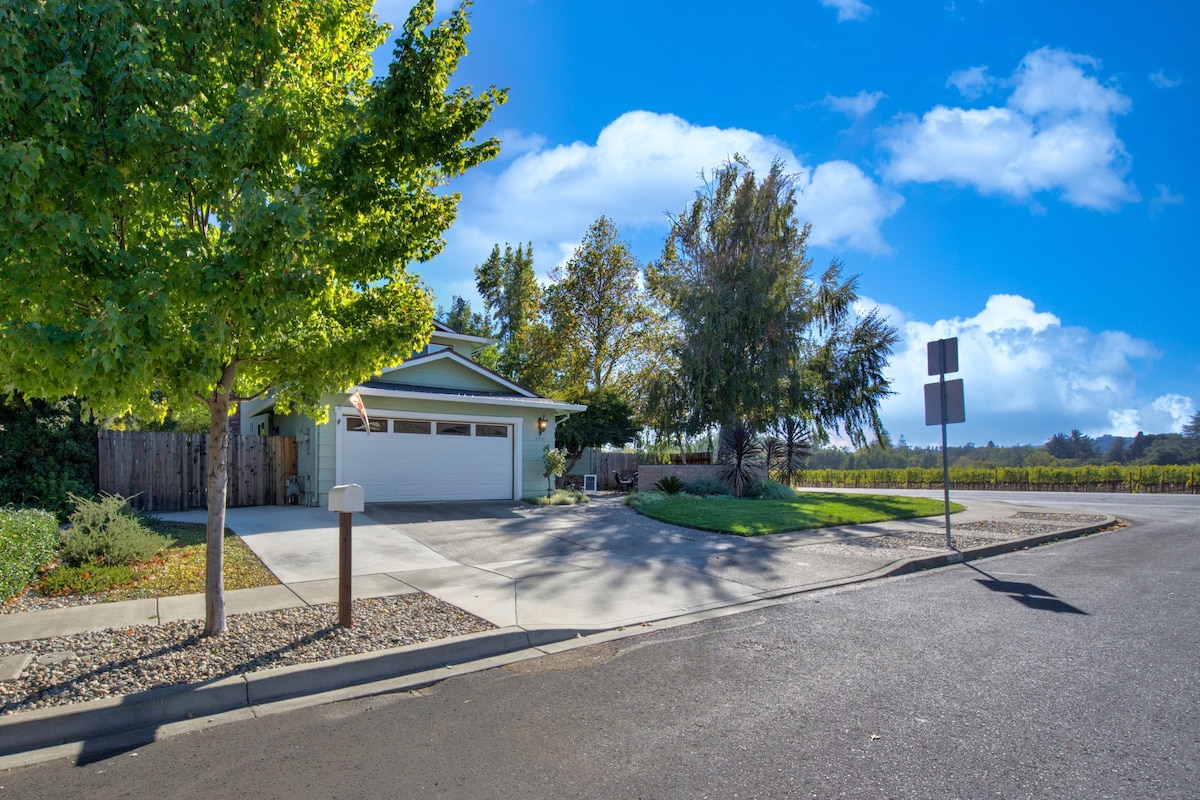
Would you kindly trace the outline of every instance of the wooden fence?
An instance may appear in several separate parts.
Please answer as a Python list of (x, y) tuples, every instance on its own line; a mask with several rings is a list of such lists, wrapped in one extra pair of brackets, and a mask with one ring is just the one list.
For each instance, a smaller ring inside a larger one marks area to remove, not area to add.
[[(132, 506), (146, 512), (174, 511), (207, 507), (207, 435), (199, 434), (100, 430), (98, 440), (98, 487), (100, 491), (130, 497)], [(230, 436), (227, 507), (286, 504), (286, 481), (297, 473), (297, 445), (293, 437)]]

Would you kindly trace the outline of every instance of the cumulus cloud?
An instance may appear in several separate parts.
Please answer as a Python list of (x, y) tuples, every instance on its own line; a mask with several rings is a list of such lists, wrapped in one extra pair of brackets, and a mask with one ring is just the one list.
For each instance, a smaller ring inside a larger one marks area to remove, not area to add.
[[(936, 379), (927, 376), (926, 342), (944, 338), (958, 337), (960, 371), (956, 376), (964, 379), (968, 421), (949, 430), (955, 442), (1041, 443), (1057, 432), (1078, 428), (1094, 436), (1125, 431), (1130, 424), (1147, 424), (1141, 405), (1153, 412), (1153, 403), (1137, 399), (1136, 366), (1161, 354), (1148, 342), (1119, 331), (1092, 331), (1083, 327), (1065, 326), (1055, 314), (1038, 310), (1030, 299), (1015, 295), (993, 295), (982, 310), (972, 316), (926, 322), (910, 319), (896, 309), (882, 309), (902, 335), (888, 371), (897, 394), (885, 401), (881, 409), (885, 424), (896, 438), (902, 433), (911, 444), (940, 444), (940, 429), (924, 426), (923, 385)], [(1186, 419), (1190, 401), (1175, 394), (1150, 420)]]
[(568, 258), (591, 223), (602, 214), (614, 221), (625, 237), (641, 232), (654, 239), (653, 250), (642, 255), (653, 259), (669, 224), (668, 214), (682, 212), (703, 182), (700, 171), (710, 171), (738, 153), (760, 172), (768, 169), (775, 158), (783, 159), (802, 192), (798, 198), (798, 219), (813, 223), (810, 244), (834, 248), (847, 247), (874, 253), (888, 251), (879, 226), (901, 206), (901, 197), (879, 185), (854, 164), (838, 160), (807, 167), (779, 140), (745, 129), (696, 126), (675, 115), (637, 111), (625, 113), (604, 128), (594, 143), (582, 142), (550, 146), (533, 137), (521, 137), (513, 159), (506, 139), (500, 173), (477, 171), (462, 180), (464, 198), (457, 221), (448, 234), (447, 250), (437, 259), (438, 284), (468, 287), (471, 272), (497, 242), (533, 242), (537, 267), (543, 273)]
[(837, 22), (865, 20), (874, 10), (861, 0), (820, 0), (822, 7), (837, 9)]
[[(1091, 73), (1100, 66), (1094, 58), (1044, 47), (1025, 56), (1007, 85), (1013, 88), (1005, 104), (980, 109), (938, 106), (919, 117), (906, 117), (884, 132), (884, 146), (891, 156), (884, 172), (895, 182), (927, 182), (948, 181), (972, 186), (984, 194), (1004, 194), (1020, 200), (1033, 201), (1035, 194), (1052, 190), (1073, 205), (1107, 211), (1139, 198), (1135, 187), (1124, 179), (1129, 169), (1129, 156), (1115, 129), (1115, 118), (1130, 111), (1132, 102), (1115, 87), (1103, 84)], [(979, 85), (972, 77), (960, 75), (959, 83), (971, 90)]]
[(1182, 395), (1171, 393), (1159, 397), (1135, 407), (1113, 410), (1109, 412), (1110, 428), (1108, 432), (1116, 436), (1129, 437), (1135, 436), (1138, 432), (1151, 433), (1180, 432), (1196, 412), (1195, 405), (1192, 399)]
[(886, 95), (880, 91), (870, 92), (863, 90), (854, 95), (848, 96), (835, 96), (827, 94), (822, 103), (835, 111), (843, 114), (852, 119), (856, 119), (870, 113)]

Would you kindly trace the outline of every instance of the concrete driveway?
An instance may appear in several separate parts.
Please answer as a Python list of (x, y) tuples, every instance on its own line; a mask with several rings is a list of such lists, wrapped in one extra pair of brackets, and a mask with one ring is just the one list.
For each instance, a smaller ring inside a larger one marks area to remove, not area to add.
[[(575, 507), (538, 507), (512, 502), (369, 504), (365, 512), (354, 515), (352, 568), (356, 596), (365, 596), (422, 590), (500, 626), (602, 630), (744, 602), (785, 591), (818, 586), (876, 572), (890, 563), (866, 550), (854, 556), (807, 546), (878, 533), (890, 525), (919, 526), (915, 521), (748, 538), (678, 528), (643, 517), (624, 506), (621, 496), (609, 495)], [(295, 507), (229, 508), (227, 522), (281, 580), (302, 596), (327, 593), (337, 574), (337, 515), (322, 509)]]

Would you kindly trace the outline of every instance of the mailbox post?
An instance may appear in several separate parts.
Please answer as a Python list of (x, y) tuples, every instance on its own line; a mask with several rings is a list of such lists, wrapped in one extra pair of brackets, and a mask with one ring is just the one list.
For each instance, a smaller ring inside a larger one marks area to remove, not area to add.
[(362, 486), (355, 484), (334, 486), (329, 492), (329, 510), (339, 512), (339, 580), (338, 603), (338, 625), (347, 628), (352, 627), (351, 569), (352, 531), (352, 513), (364, 511), (364, 492)]

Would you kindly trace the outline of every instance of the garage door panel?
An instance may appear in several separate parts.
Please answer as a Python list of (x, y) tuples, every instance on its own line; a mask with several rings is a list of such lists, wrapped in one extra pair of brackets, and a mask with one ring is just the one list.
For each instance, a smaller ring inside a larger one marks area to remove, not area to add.
[(434, 500), (509, 499), (513, 497), (513, 455), (514, 439), (511, 426), (505, 426), (508, 436), (490, 436), (377, 432), (369, 434), (343, 430), (339, 445), (342, 450), (342, 481), (362, 484), (367, 502)]

